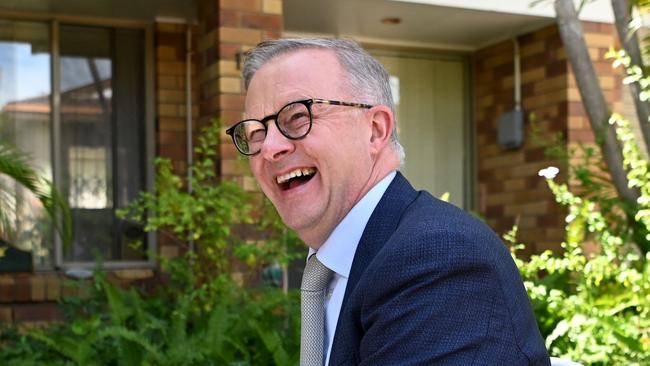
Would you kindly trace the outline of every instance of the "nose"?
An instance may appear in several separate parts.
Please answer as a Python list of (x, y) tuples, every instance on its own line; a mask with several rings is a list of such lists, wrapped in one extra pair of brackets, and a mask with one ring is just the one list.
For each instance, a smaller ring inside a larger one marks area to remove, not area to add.
[(266, 136), (262, 145), (260, 153), (266, 161), (276, 161), (289, 154), (295, 149), (294, 141), (289, 139), (282, 134), (274, 123), (269, 123)]

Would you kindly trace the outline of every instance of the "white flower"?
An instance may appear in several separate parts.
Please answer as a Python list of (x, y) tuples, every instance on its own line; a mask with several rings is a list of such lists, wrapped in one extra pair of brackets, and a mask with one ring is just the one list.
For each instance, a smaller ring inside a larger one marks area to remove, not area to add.
[(559, 168), (552, 166), (542, 169), (538, 172), (538, 175), (547, 179), (552, 179), (556, 177), (559, 172)]

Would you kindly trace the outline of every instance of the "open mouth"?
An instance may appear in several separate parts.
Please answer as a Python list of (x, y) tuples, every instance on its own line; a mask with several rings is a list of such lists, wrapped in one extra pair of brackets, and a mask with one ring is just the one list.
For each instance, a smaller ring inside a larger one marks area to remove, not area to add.
[(298, 168), (286, 174), (277, 177), (276, 180), (282, 190), (288, 190), (297, 187), (306, 183), (313, 178), (317, 171), (315, 168)]

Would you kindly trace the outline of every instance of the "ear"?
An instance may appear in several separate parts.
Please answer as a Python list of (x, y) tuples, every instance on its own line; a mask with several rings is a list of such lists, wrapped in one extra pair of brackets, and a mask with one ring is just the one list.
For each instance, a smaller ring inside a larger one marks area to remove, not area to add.
[(371, 127), (371, 135), (370, 140), (371, 152), (374, 154), (380, 153), (389, 142), (393, 129), (395, 123), (393, 114), (389, 107), (382, 105), (378, 105), (371, 108), (369, 112)]

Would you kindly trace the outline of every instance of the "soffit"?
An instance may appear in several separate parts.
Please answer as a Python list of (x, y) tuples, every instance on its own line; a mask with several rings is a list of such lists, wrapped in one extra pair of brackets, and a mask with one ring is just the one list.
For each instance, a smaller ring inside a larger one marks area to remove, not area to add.
[[(423, 2), (378, 0), (283, 0), (284, 14), (284, 28), (287, 35), (316, 34), (349, 37), (365, 42), (389, 43), (445, 49), (472, 51), (493, 43), (535, 30), (554, 23), (555, 18), (534, 12), (529, 14), (494, 11), (484, 9), (454, 7)], [(401, 19), (401, 23), (394, 25), (382, 24), (381, 20), (387, 17), (396, 17)]]

